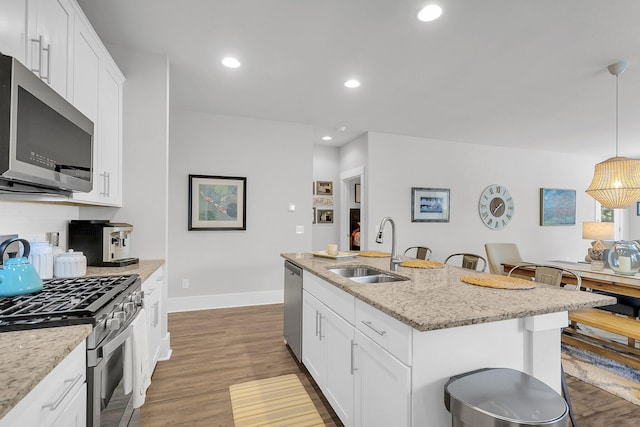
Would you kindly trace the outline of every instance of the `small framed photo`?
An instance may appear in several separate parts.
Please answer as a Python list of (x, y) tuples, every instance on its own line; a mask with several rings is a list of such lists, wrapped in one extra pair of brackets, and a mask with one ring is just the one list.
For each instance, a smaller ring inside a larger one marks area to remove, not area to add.
[(540, 226), (552, 226), (575, 225), (576, 221), (576, 190), (556, 189), (540, 188)]
[(420, 188), (412, 187), (412, 191), (411, 222), (449, 222), (450, 216), (450, 190), (439, 188)]
[(189, 175), (188, 230), (246, 230), (246, 177), (231, 177), (200, 175)]
[(316, 184), (316, 194), (320, 196), (321, 195), (333, 195), (333, 182), (331, 181), (317, 181)]
[(317, 209), (317, 221), (315, 221), (319, 224), (328, 223), (333, 223), (334, 214), (334, 210), (332, 209)]
[(361, 184), (357, 183), (355, 184), (354, 195), (355, 203), (361, 203)]
[(311, 208), (313, 209), (313, 213), (312, 224), (316, 224), (316, 215), (317, 217), (316, 211), (316, 207)]
[(640, 216), (640, 201), (636, 203), (637, 210), (636, 215), (639, 216)]

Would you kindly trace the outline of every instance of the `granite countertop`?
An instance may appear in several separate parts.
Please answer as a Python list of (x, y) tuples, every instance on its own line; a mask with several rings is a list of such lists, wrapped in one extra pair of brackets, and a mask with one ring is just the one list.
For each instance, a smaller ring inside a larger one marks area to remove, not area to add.
[(142, 282), (143, 282), (160, 267), (166, 262), (162, 259), (156, 260), (140, 260), (138, 264), (134, 264), (122, 267), (87, 267), (87, 271), (86, 276), (118, 275), (139, 274)]
[[(92, 329), (90, 325), (71, 326), (0, 333), (0, 419), (7, 413), (25, 396), (83, 340), (90, 334)], [(87, 276), (139, 274), (142, 283), (166, 262), (163, 260), (142, 260), (137, 264), (121, 267), (87, 267)]]
[(0, 333), (0, 419), (4, 416), (42, 380), (73, 350), (91, 333), (92, 327), (88, 325), (76, 325), (73, 326)]
[[(306, 253), (299, 259), (295, 253), (284, 253), (282, 257), (373, 306), (419, 331), (426, 331), (537, 315), (563, 311), (568, 311), (612, 304), (616, 302), (615, 298), (579, 291), (572, 291), (538, 283), (534, 289), (524, 290), (494, 289), (472, 285), (460, 281), (460, 276), (474, 274), (472, 271), (449, 265), (434, 269), (423, 269), (400, 267), (396, 273), (389, 271), (389, 257), (381, 258), (360, 257), (338, 260), (319, 257)], [(328, 267), (369, 266), (406, 278), (408, 280), (390, 283), (360, 284), (328, 271)]]

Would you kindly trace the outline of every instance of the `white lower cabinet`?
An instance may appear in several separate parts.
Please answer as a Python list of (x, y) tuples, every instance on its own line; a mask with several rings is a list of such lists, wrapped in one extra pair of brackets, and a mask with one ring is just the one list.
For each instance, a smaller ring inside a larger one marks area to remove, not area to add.
[(354, 327), (309, 293), (305, 291), (303, 295), (303, 362), (309, 371), (336, 413), (346, 427), (353, 426), (353, 401), (354, 397), (353, 388), (353, 355), (352, 350)]
[(356, 329), (355, 334), (355, 406), (354, 417), (356, 421), (355, 426), (363, 427), (388, 426), (410, 426), (411, 414), (411, 368), (404, 364), (366, 336), (360, 331)]
[(32, 426), (45, 427), (80, 427), (86, 425), (86, 405), (87, 401), (86, 384), (86, 348), (85, 341), (83, 341), (64, 359), (9, 412), (0, 421), (0, 427)]
[(157, 270), (146, 280), (141, 284), (144, 295), (144, 305), (146, 317), (148, 334), (150, 371), (152, 374), (160, 357), (161, 342), (162, 338), (163, 305), (163, 300), (162, 295), (164, 283), (164, 269), (162, 267)]

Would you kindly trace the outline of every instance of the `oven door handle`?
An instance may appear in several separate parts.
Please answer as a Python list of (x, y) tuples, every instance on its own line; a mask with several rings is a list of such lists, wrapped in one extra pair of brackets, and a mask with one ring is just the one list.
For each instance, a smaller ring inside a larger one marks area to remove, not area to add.
[(129, 324), (126, 329), (102, 347), (102, 358), (106, 357), (112, 353), (118, 348), (130, 337), (132, 333), (133, 325)]

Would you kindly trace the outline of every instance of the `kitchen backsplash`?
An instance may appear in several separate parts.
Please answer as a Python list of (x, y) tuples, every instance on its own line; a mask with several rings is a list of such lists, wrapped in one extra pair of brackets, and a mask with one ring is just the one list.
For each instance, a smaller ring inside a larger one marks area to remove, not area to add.
[(36, 238), (42, 240), (46, 239), (46, 232), (60, 232), (60, 247), (67, 249), (68, 220), (79, 219), (79, 207), (68, 205), (47, 203), (31, 202), (22, 202), (4, 201), (0, 200), (0, 235), (13, 234), (18, 234), (20, 237), (30, 241)]

